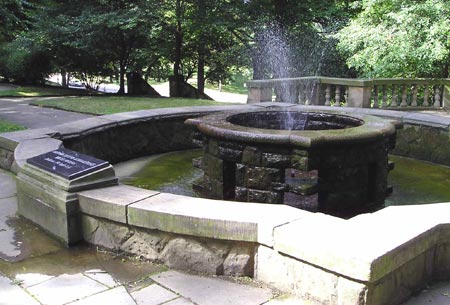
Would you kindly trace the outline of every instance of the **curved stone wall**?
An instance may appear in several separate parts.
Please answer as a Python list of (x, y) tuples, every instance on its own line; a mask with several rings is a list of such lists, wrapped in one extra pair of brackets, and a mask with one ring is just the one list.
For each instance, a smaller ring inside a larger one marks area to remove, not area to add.
[[(390, 207), (371, 214), (365, 214), (346, 220), (322, 214), (298, 210), (287, 206), (232, 202), (185, 197), (117, 185), (72, 194), (75, 213), (79, 213), (82, 224), (82, 236), (89, 242), (153, 258), (174, 267), (221, 274), (250, 275), (319, 304), (389, 305), (400, 304), (432, 279), (450, 279), (450, 203), (415, 206)], [(195, 107), (141, 111), (97, 117), (44, 129), (28, 130), (0, 135), (0, 166), (18, 173), (29, 158), (55, 149), (63, 145), (102, 158), (120, 161), (144, 154), (161, 152), (173, 149), (183, 149), (190, 146), (189, 132), (181, 122), (184, 118), (235, 107)], [(329, 110), (365, 113), (400, 120), (405, 126), (404, 133), (400, 132), (398, 141), (404, 143), (397, 147), (399, 153), (410, 143), (417, 143), (417, 149), (403, 152), (412, 157), (427, 140), (415, 136), (407, 138), (412, 132), (408, 129), (439, 131), (439, 143), (446, 144), (444, 134), (448, 134), (450, 119), (431, 115), (381, 110), (348, 108)], [(274, 107), (273, 103), (238, 106), (239, 108)], [(208, 253), (204, 260), (190, 260), (199, 253)], [(153, 135), (155, 139), (143, 139), (137, 132), (144, 132), (148, 136)], [(174, 146), (159, 144), (174, 138)], [(166, 126), (164, 120), (174, 122), (172, 129)], [(432, 158), (425, 152), (421, 152), (421, 158)], [(206, 266), (209, 257), (215, 266)], [(298, 106), (277, 104), (277, 106), (294, 107)], [(190, 261), (182, 266), (181, 261)]]

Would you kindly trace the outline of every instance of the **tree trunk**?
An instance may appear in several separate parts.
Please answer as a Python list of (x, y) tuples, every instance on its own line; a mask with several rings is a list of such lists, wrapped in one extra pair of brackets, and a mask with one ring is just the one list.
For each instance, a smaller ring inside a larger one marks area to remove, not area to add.
[(200, 36), (197, 49), (198, 55), (197, 84), (198, 94), (204, 94), (205, 78), (205, 56), (204, 33), (204, 21), (206, 17), (206, 11), (205, 0), (197, 0), (197, 19), (198, 25), (200, 29)]
[(62, 76), (61, 85), (63, 87), (68, 87), (68, 79), (66, 71), (62, 70), (64, 71), (61, 71), (61, 78)]
[(120, 94), (124, 94), (125, 92), (125, 66), (121, 61), (119, 71), (119, 89), (117, 93)]
[(175, 41), (174, 74), (174, 92), (171, 92), (171, 96), (175, 97), (179, 96), (180, 92), (180, 85), (181, 87), (180, 80), (181, 78), (177, 76), (182, 75), (181, 70), (181, 64), (182, 46), (183, 40), (181, 19), (182, 17), (181, 0), (176, 0), (176, 12), (177, 24), (175, 30)]

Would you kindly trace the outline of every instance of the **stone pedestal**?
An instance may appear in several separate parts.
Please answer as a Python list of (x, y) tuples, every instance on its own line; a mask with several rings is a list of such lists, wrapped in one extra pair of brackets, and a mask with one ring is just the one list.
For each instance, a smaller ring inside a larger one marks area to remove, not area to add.
[(253, 103), (266, 102), (271, 102), (272, 100), (272, 87), (248, 87), (248, 94), (247, 103), (249, 104)]
[(18, 212), (21, 215), (35, 223), (62, 241), (67, 245), (72, 245), (82, 240), (80, 208), (79, 209), (77, 192), (102, 187), (117, 185), (117, 179), (111, 165), (72, 179), (66, 178), (33, 165), (26, 163), (21, 171), (18, 175), (17, 182)]
[(372, 87), (370, 86), (365, 86), (359, 87), (353, 86), (349, 86), (348, 89), (348, 94), (347, 107), (366, 108), (370, 108), (370, 104), (371, 92)]

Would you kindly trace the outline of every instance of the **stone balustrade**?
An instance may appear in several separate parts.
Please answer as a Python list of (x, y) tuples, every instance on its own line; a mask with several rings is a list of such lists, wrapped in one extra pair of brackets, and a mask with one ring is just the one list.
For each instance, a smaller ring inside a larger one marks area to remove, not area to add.
[(292, 103), (306, 105), (319, 105), (339, 107), (344, 106), (366, 108), (438, 108), (450, 105), (450, 79), (380, 79), (354, 79), (319, 77), (303, 77), (295, 78), (260, 80), (252, 80), (247, 82), (248, 94), (248, 103), (267, 102), (271, 101)]

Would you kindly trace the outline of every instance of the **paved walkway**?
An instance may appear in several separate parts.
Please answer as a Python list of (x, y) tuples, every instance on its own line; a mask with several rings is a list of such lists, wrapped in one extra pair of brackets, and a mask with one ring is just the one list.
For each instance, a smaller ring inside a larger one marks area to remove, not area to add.
[(0, 98), (0, 119), (1, 119), (18, 124), (28, 128), (35, 128), (50, 127), (54, 125), (62, 124), (68, 122), (82, 119), (92, 116), (74, 112), (69, 112), (55, 109), (32, 106), (28, 104), (37, 98)]

